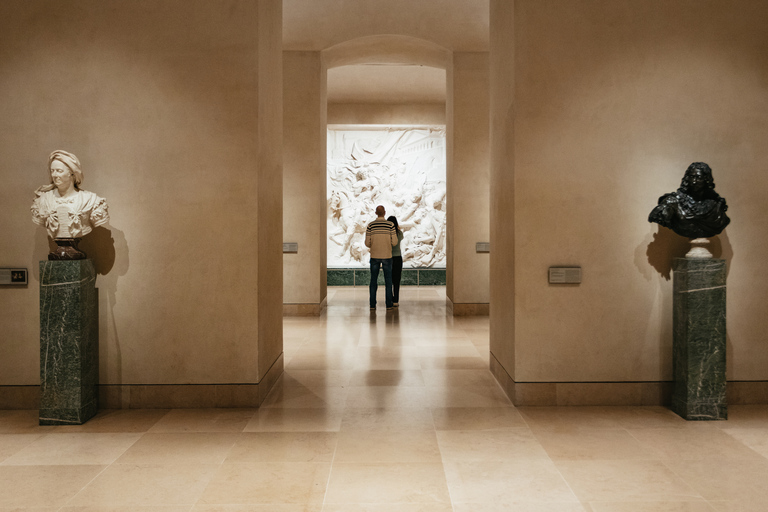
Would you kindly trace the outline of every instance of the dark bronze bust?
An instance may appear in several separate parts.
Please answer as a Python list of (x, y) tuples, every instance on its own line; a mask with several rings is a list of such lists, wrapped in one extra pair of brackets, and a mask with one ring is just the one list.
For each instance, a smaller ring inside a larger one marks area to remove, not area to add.
[(690, 238), (708, 238), (717, 235), (723, 231), (730, 221), (729, 217), (725, 213), (728, 209), (725, 199), (719, 196), (714, 190), (715, 186), (711, 169), (705, 162), (694, 162), (688, 168), (677, 191), (663, 195), (658, 199), (658, 204), (650, 214), (648, 220), (659, 224), (672, 230), (679, 235)]

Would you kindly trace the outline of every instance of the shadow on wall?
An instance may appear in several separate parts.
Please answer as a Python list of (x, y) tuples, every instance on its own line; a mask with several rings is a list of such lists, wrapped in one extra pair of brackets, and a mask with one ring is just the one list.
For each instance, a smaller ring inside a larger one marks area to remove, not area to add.
[(101, 356), (99, 364), (100, 384), (122, 384), (122, 352), (114, 312), (116, 301), (117, 282), (119, 278), (127, 273), (129, 266), (129, 252), (124, 232), (114, 228), (97, 227), (88, 236), (84, 237), (80, 245), (81, 250), (87, 254), (89, 258), (93, 260), (98, 278), (97, 284), (99, 289), (99, 326), (100, 352)]
[[(671, 280), (673, 258), (683, 258), (690, 248), (690, 240), (677, 234), (668, 228), (658, 226), (658, 232), (654, 233), (650, 242), (644, 241), (640, 247), (646, 244), (646, 252), (647, 262), (667, 281)], [(709, 248), (715, 258), (725, 259), (727, 271), (729, 271), (733, 252), (727, 233), (723, 232), (719, 235), (711, 238)]]

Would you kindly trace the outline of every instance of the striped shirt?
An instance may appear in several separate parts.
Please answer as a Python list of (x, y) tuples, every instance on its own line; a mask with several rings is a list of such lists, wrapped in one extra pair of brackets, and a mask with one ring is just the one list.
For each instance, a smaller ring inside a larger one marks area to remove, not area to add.
[(370, 257), (376, 259), (387, 259), (392, 258), (392, 247), (397, 245), (398, 241), (394, 224), (381, 217), (368, 224), (366, 230), (365, 245), (370, 248)]

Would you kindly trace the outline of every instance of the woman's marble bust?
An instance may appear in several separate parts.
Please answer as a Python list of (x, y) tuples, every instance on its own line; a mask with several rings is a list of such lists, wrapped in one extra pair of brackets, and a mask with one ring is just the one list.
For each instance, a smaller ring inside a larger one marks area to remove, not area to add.
[(79, 238), (91, 232), (93, 228), (103, 225), (109, 220), (108, 207), (105, 199), (91, 192), (80, 189), (83, 176), (80, 163), (76, 155), (58, 149), (49, 155), (50, 183), (39, 188), (34, 192), (36, 196), (31, 207), (33, 222), (46, 228), (50, 237), (54, 239), (68, 239)]

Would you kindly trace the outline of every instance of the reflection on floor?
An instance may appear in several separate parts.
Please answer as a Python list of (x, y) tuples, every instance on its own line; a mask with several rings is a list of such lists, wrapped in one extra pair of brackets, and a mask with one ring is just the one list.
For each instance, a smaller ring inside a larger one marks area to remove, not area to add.
[(68, 511), (453, 512), (645, 512), (768, 511), (768, 406), (731, 407), (728, 422), (688, 423), (661, 407), (513, 408), (488, 372), (488, 318), (447, 318), (444, 287), (404, 288), (399, 311), (369, 313), (365, 287), (329, 289), (329, 308), (322, 318), (285, 318), (286, 374), (260, 410), (136, 410), (104, 411), (81, 427), (37, 427), (35, 411), (0, 411), (0, 510)]

